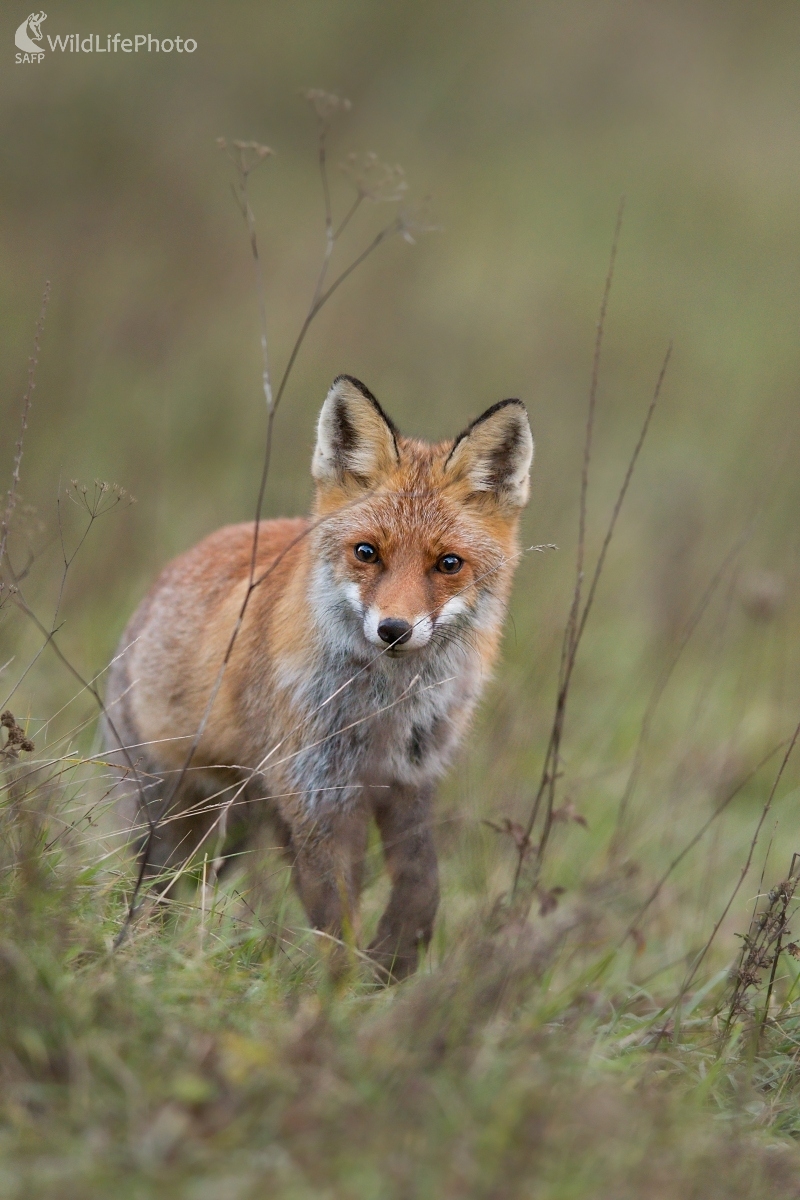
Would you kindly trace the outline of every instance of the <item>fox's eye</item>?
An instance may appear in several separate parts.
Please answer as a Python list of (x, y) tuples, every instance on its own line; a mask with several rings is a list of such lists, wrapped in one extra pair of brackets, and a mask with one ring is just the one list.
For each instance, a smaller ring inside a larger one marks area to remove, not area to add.
[(355, 557), (360, 561), (366, 563), (375, 563), (378, 559), (378, 551), (372, 544), (364, 542), (357, 544), (354, 548)]
[(463, 560), (458, 555), (452, 554), (446, 554), (439, 559), (436, 565), (438, 571), (445, 574), (452, 575), (459, 572), (463, 564)]

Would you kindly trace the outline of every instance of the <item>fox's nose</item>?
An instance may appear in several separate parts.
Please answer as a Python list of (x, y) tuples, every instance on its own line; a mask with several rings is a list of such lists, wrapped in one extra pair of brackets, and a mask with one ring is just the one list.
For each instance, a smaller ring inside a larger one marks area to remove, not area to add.
[(412, 626), (405, 620), (398, 618), (385, 618), (378, 624), (377, 631), (380, 639), (389, 644), (401, 645), (408, 641), (412, 634)]

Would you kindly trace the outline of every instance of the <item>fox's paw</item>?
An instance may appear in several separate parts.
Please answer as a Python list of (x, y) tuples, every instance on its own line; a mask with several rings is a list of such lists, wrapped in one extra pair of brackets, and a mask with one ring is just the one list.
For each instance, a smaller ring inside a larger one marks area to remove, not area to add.
[(411, 943), (383, 938), (375, 939), (366, 952), (376, 965), (379, 980), (387, 985), (401, 981), (414, 973), (417, 969), (422, 941)]

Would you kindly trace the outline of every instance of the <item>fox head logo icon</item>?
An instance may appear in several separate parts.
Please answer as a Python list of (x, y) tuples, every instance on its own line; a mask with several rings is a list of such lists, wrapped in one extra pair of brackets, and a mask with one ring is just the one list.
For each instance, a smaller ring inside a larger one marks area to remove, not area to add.
[(40, 24), (46, 19), (47, 13), (43, 12), (29, 14), (16, 30), (15, 37), (15, 43), (18, 49), (24, 53), (41, 55), (44, 47), (36, 42), (41, 43), (43, 37)]

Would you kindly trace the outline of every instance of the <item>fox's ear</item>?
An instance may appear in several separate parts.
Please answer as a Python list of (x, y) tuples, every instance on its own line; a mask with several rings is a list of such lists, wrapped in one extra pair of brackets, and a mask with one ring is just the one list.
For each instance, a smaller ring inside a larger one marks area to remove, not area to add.
[(474, 492), (492, 494), (501, 502), (520, 508), (526, 503), (529, 495), (529, 474), (534, 452), (534, 445), (526, 410), (522, 402), (516, 399), (508, 399), (495, 404), (469, 425), (456, 439), (445, 465), (447, 473), (453, 477), (466, 479)]
[(374, 487), (385, 474), (398, 465), (397, 430), (370, 391), (359, 380), (342, 374), (334, 380), (321, 410), (317, 428), (317, 440), (312, 462), (312, 477), (321, 485), (341, 484), (351, 480), (364, 487)]

